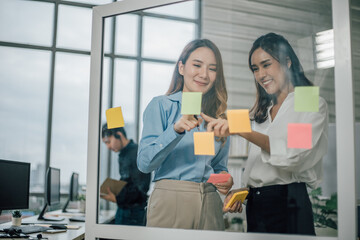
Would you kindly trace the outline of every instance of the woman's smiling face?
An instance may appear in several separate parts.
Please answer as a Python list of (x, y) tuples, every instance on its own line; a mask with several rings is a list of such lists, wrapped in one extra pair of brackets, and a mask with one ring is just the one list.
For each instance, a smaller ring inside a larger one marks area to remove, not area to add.
[[(255, 77), (255, 79), (264, 89), (268, 94), (273, 94), (278, 95), (282, 92), (288, 92), (288, 88), (290, 83), (287, 79), (286, 69), (274, 58), (269, 54), (261, 48), (257, 48), (253, 53), (251, 57), (251, 68)], [(290, 61), (287, 66), (290, 67), (291, 63)]]
[(215, 55), (212, 50), (206, 47), (200, 47), (193, 51), (190, 55), (185, 64), (179, 61), (179, 73), (184, 77), (184, 83), (183, 92), (201, 92), (204, 94), (210, 90), (214, 83), (216, 79), (217, 70), (216, 67), (216, 60)]

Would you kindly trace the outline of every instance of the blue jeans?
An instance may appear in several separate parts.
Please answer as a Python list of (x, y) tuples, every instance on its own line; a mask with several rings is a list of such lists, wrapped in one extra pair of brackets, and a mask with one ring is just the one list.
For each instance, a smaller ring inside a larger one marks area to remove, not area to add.
[(130, 225), (134, 225), (145, 226), (145, 208), (142, 204), (141, 206), (138, 206), (130, 208), (122, 208), (118, 207), (115, 217), (115, 224)]

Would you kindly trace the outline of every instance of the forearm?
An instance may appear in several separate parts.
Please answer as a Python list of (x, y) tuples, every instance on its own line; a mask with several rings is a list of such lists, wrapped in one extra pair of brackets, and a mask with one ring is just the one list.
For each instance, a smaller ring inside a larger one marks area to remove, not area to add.
[(262, 149), (270, 154), (270, 145), (269, 136), (255, 131), (251, 131), (253, 132), (245, 133), (239, 133), (238, 135), (244, 138), (250, 142), (256, 145)]
[(158, 168), (168, 155), (183, 137), (185, 134), (177, 134), (171, 124), (164, 132), (160, 133), (157, 137), (152, 137), (149, 133), (149, 136), (143, 136), (143, 138), (140, 142), (139, 146), (139, 150), (137, 158), (137, 165), (140, 171), (144, 173), (149, 173), (154, 170)]

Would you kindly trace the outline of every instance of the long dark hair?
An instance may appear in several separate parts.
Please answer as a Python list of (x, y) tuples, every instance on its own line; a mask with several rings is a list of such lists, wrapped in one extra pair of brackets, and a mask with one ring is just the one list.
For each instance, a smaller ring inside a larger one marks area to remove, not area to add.
[[(260, 48), (269, 54), (283, 66), (287, 69), (288, 73), (289, 79), (294, 87), (299, 86), (313, 86), (312, 82), (305, 76), (303, 69), (299, 60), (293, 49), (287, 40), (282, 36), (278, 34), (273, 33), (269, 33), (262, 36), (255, 40), (249, 54), (248, 62), (250, 70), (254, 72), (252, 68), (251, 58), (254, 51)], [(270, 105), (272, 101), (276, 104), (276, 99), (275, 95), (271, 95), (266, 92), (255, 79), (255, 83), (257, 91), (256, 97), (256, 101), (254, 105), (250, 111), (250, 117), (258, 123), (264, 122), (268, 117), (267, 110)], [(286, 67), (289, 60), (292, 62), (290, 68)]]
[(166, 95), (170, 95), (183, 90), (184, 82), (184, 78), (179, 72), (178, 65), (180, 61), (185, 65), (185, 64), (189, 57), (192, 52), (201, 47), (205, 47), (210, 49), (214, 53), (216, 61), (216, 79), (213, 85), (210, 90), (203, 95), (202, 100), (202, 111), (206, 114), (214, 118), (226, 118), (225, 113), (227, 106), (227, 98), (228, 98), (225, 81), (222, 58), (219, 50), (214, 43), (207, 39), (196, 39), (187, 44), (183, 50), (179, 58), (175, 67), (170, 85)]

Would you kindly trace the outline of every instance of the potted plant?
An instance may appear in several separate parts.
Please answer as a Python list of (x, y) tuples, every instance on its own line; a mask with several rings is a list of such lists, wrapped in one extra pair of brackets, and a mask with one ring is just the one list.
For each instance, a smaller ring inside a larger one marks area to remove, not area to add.
[(22, 215), (20, 211), (18, 210), (16, 210), (12, 212), (12, 225), (15, 226), (19, 226), (21, 225)]
[(322, 197), (322, 188), (318, 188), (313, 190), (309, 194), (312, 202), (314, 221), (315, 229), (318, 235), (326, 235), (333, 236), (337, 235), (337, 193), (332, 194), (330, 198), (326, 198)]
[(242, 227), (243, 221), (243, 219), (239, 217), (234, 217), (233, 219), (232, 217), (231, 223), (232, 229), (235, 231), (243, 231), (243, 225)]
[(80, 212), (85, 213), (86, 204), (85, 203), (86, 198), (85, 194), (79, 194), (78, 196), (79, 206)]

